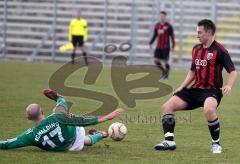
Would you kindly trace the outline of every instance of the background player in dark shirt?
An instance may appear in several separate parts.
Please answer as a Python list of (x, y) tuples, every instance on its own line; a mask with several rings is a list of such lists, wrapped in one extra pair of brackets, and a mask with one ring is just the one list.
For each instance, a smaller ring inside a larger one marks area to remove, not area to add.
[[(217, 107), (220, 103), (222, 97), (222, 93), (229, 95), (231, 92), (232, 87), (236, 79), (237, 75), (234, 65), (227, 51), (221, 44), (214, 40), (214, 36), (216, 28), (214, 23), (210, 20), (205, 19), (198, 22), (197, 31), (197, 37), (201, 43), (193, 47), (192, 54), (192, 63), (191, 68), (185, 80), (175, 92), (173, 97), (172, 97), (162, 106), (163, 112), (162, 123), (164, 134), (164, 141), (161, 143), (156, 145), (155, 148), (157, 150), (174, 150), (176, 146), (174, 139), (174, 128), (175, 124), (174, 113), (181, 110), (191, 110), (199, 107), (203, 107), (204, 114), (208, 122), (209, 129), (212, 139), (212, 153), (222, 153), (222, 148), (220, 145), (220, 127), (219, 122), (216, 111)], [(227, 82), (223, 87), (222, 71), (224, 66), (229, 75)], [(190, 88), (186, 88), (193, 82), (194, 82)]]
[[(156, 38), (157, 38), (157, 45), (154, 53), (155, 63), (163, 72), (163, 79), (168, 79), (169, 70), (170, 70), (169, 60), (170, 44), (170, 39), (171, 37), (172, 44), (172, 48), (174, 51), (175, 42), (174, 37), (174, 33), (173, 28), (170, 23), (166, 22), (167, 14), (165, 11), (161, 11), (160, 14), (160, 22), (159, 22), (155, 25), (154, 32), (153, 36), (150, 42), (150, 47), (152, 50), (152, 45)], [(163, 63), (164, 65), (161, 64)]]

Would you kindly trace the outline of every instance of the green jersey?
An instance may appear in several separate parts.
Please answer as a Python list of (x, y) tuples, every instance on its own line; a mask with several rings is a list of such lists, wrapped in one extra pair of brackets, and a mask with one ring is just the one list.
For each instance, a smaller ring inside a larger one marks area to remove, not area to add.
[(35, 127), (28, 130), (23, 133), (15, 138), (4, 141), (0, 141), (0, 149), (9, 149), (22, 147), (29, 146), (36, 146), (44, 150), (55, 151), (61, 151), (68, 150), (74, 142), (75, 141), (76, 133), (76, 126), (84, 126), (94, 124), (98, 123), (97, 122), (97, 117), (83, 119), (85, 118), (81, 117), (74, 116), (73, 119), (80, 118), (80, 122), (74, 122), (74, 124), (70, 122), (66, 123), (62, 123), (58, 118), (58, 114), (52, 114), (44, 119), (40, 124)]

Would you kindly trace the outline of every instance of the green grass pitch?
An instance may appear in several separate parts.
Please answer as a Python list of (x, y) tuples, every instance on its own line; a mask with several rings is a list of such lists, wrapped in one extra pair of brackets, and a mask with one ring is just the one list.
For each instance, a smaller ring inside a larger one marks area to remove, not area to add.
[[(176, 151), (159, 152), (154, 150), (153, 146), (162, 140), (162, 132), (160, 118), (161, 105), (172, 95), (150, 100), (138, 100), (136, 108), (129, 108), (119, 100), (120, 106), (127, 110), (121, 117), (128, 129), (128, 134), (123, 142), (114, 142), (109, 138), (102, 141), (92, 147), (88, 147), (80, 152), (66, 152), (54, 153), (46, 152), (34, 147), (29, 147), (12, 150), (0, 150), (0, 163), (100, 163), (173, 163), (225, 163), (239, 163), (240, 159), (239, 152), (240, 135), (239, 124), (240, 112), (239, 108), (240, 88), (240, 84), (237, 79), (236, 84), (230, 97), (224, 96), (218, 109), (218, 113), (221, 123), (221, 141), (223, 148), (223, 153), (218, 155), (211, 154), (210, 149), (210, 135), (208, 131), (207, 123), (200, 108), (191, 112), (178, 112), (176, 115), (177, 118), (175, 132), (177, 147)], [(47, 115), (51, 113), (55, 103), (47, 99), (41, 94), (41, 90), (48, 86), (48, 81), (53, 72), (59, 68), (62, 64), (53, 64), (51, 63), (0, 61), (0, 140), (14, 137), (34, 125), (25, 118), (25, 107), (30, 103), (40, 103)], [(83, 80), (85, 70), (80, 70), (71, 75), (65, 84), (106, 93), (118, 98), (112, 87), (110, 76), (110, 67), (105, 67), (95, 85), (87, 85), (83, 84)], [(79, 114), (96, 109), (99, 103), (91, 100), (65, 97), (74, 102), (71, 112)], [(171, 73), (170, 81), (165, 82), (176, 88), (184, 79), (186, 75), (186, 71), (174, 70)], [(106, 129), (113, 122), (118, 121), (118, 119), (97, 126), (87, 127), (86, 130), (91, 128)], [(227, 75), (225, 74), (225, 80)]]

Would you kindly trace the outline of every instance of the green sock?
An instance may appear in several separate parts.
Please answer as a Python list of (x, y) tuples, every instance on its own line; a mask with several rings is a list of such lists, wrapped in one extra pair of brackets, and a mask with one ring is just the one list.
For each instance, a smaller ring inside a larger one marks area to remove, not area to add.
[(103, 136), (100, 134), (96, 134), (92, 135), (88, 135), (88, 136), (91, 140), (92, 145), (99, 141), (99, 140), (103, 139)]
[(62, 106), (67, 110), (68, 109), (67, 104), (64, 98), (62, 97), (58, 97), (57, 100), (57, 105), (55, 106)]

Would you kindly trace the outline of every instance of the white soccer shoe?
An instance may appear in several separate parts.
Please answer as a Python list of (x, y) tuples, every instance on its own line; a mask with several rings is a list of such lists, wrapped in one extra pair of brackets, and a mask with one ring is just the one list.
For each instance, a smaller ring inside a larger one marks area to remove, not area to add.
[(213, 154), (218, 154), (222, 153), (222, 147), (218, 144), (214, 143), (216, 144), (212, 144), (212, 149), (211, 149)]
[(163, 141), (162, 142), (162, 143), (155, 145), (154, 149), (155, 147), (155, 150), (165, 151), (163, 150), (175, 150), (176, 149), (176, 145), (175, 141), (171, 141), (165, 140)]

